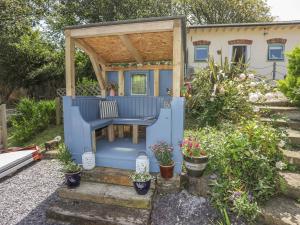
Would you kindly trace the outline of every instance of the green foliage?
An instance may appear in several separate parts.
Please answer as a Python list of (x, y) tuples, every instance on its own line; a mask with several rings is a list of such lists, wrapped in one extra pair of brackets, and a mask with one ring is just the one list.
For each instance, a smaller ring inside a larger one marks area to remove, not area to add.
[(150, 180), (153, 179), (152, 175), (151, 175), (148, 173), (135, 173), (137, 172), (133, 173), (130, 175), (130, 179), (134, 182), (145, 182)]
[(190, 97), (188, 97), (187, 102), (188, 111), (187, 116), (193, 120), (193, 123), (201, 126), (210, 125), (217, 125), (224, 121), (231, 121), (235, 123), (240, 121), (242, 117), (253, 118), (256, 114), (253, 109), (252, 103), (248, 101), (249, 95), (250, 93), (259, 91), (263, 93), (270, 90), (266, 84), (261, 82), (254, 82), (253, 75), (246, 70), (246, 66), (239, 63), (230, 65), (226, 59), (223, 65), (216, 65), (213, 59), (209, 59), (209, 67), (202, 69), (196, 73), (191, 83)]
[(197, 131), (187, 131), (186, 135), (196, 137), (202, 141), (202, 147), (206, 150), (209, 157), (208, 170), (217, 174), (217, 181), (212, 190), (212, 199), (217, 208), (229, 208), (249, 221), (253, 221), (259, 212), (259, 204), (263, 203), (279, 191), (280, 185), (280, 177), (275, 163), (281, 161), (283, 157), (278, 145), (283, 138), (281, 131), (276, 129), (257, 120), (246, 120), (237, 125), (224, 124), (219, 130), (215, 128), (209, 127), (204, 128)]
[(49, 101), (43, 100), (38, 102), (34, 100), (26, 98), (22, 98), (16, 107), (16, 114), (11, 118), (13, 139), (17, 142), (22, 142), (26, 141), (30, 139), (35, 135), (44, 130), (51, 124), (54, 124), (55, 118), (55, 101)]
[(287, 54), (288, 60), (288, 74), (284, 80), (282, 80), (278, 81), (278, 86), (281, 91), (294, 103), (298, 105), (300, 105), (300, 47), (296, 47), (293, 51)]
[(156, 158), (160, 165), (165, 166), (169, 166), (173, 164), (172, 156), (173, 148), (172, 146), (165, 142), (160, 142), (156, 144), (151, 146), (151, 148)]
[(65, 144), (64, 143), (60, 143), (58, 148), (58, 152), (57, 157), (60, 162), (64, 164), (67, 164), (72, 161), (72, 156), (70, 152), (67, 148)]
[(212, 0), (177, 0), (177, 10), (182, 13), (186, 15), (188, 20), (191, 24), (210, 24), (233, 23), (238, 23), (261, 22), (272, 21), (274, 18), (271, 16), (270, 9), (265, 0)]
[(63, 169), (64, 173), (76, 173), (80, 171), (81, 171), (81, 167), (72, 161), (70, 161), (64, 164), (63, 165)]

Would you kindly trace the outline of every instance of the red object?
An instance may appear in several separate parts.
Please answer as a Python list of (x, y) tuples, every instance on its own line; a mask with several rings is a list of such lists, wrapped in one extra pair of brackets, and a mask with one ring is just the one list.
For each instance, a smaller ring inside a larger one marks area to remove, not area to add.
[(162, 178), (169, 179), (173, 177), (174, 166), (174, 162), (173, 165), (169, 166), (164, 166), (160, 165), (160, 173)]

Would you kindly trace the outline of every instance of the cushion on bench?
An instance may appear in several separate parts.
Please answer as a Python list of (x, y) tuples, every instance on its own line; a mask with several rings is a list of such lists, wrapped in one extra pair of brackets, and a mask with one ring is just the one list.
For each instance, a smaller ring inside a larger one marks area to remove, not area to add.
[(100, 115), (100, 119), (117, 118), (118, 116), (118, 109), (117, 102), (113, 100), (114, 101), (100, 101), (99, 104)]
[(107, 126), (111, 124), (112, 124), (112, 119), (100, 119), (96, 120), (87, 122), (90, 124), (92, 130), (99, 129)]

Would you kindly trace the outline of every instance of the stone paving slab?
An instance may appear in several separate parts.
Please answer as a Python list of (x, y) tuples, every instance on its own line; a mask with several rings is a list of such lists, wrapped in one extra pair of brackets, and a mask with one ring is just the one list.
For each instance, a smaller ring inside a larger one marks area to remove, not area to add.
[(279, 174), (284, 178), (286, 182), (286, 186), (284, 192), (285, 195), (292, 198), (296, 200), (300, 199), (300, 174), (295, 173), (283, 172)]

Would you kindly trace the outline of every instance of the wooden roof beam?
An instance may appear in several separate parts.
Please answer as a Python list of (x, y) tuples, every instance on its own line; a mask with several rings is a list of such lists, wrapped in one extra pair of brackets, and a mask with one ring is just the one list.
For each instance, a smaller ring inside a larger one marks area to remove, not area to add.
[(88, 55), (93, 57), (93, 58), (97, 59), (97, 60), (102, 66), (106, 66), (104, 65), (107, 64), (106, 60), (102, 59), (104, 58), (102, 57), (93, 50), (85, 41), (86, 40), (80, 39), (75, 39), (75, 45), (82, 50), (88, 54)]
[(143, 64), (144, 61), (141, 55), (138, 51), (133, 45), (129, 38), (128, 39), (128, 35), (119, 35), (119, 37), (124, 45), (125, 45), (127, 49), (135, 59), (138, 63)]
[(97, 26), (93, 27), (83, 28), (69, 29), (71, 37), (76, 38), (94, 37), (101, 36), (118, 35), (125, 34), (138, 33), (157, 32), (172, 31), (173, 29), (173, 25), (174, 21), (172, 20), (168, 20), (164, 21), (160, 21), (146, 22), (138, 23), (126, 24), (122, 24), (106, 26)]

